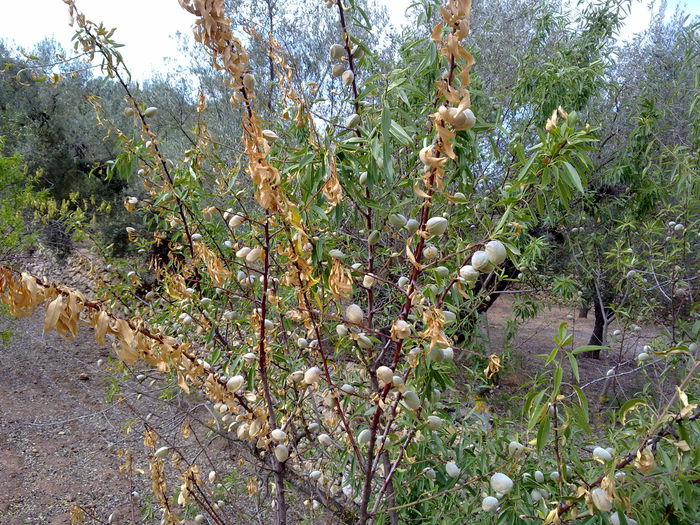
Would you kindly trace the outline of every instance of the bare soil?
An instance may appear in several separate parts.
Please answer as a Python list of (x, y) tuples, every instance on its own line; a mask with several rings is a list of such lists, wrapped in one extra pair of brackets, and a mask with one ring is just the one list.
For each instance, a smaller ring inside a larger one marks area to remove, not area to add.
[(0, 524), (43, 524), (56, 525), (70, 523), (69, 506), (76, 502), (115, 512), (120, 516), (130, 501), (129, 495), (134, 490), (126, 478), (119, 476), (119, 460), (114, 452), (114, 441), (123, 433), (118, 429), (119, 421), (125, 421), (130, 417), (122, 406), (107, 403), (100, 383), (106, 376), (105, 371), (95, 365), (98, 359), (107, 357), (108, 349), (99, 349), (86, 332), (72, 342), (66, 342), (55, 333), (42, 336), (42, 315), (10, 322), (3, 320), (3, 327), (10, 326), (15, 333), (9, 347), (0, 349), (0, 367), (3, 375), (0, 381)]
[[(493, 394), (506, 401), (513, 396), (522, 395), (528, 388), (536, 375), (545, 371), (545, 358), (537, 356), (549, 354), (555, 346), (554, 338), (561, 323), (567, 323), (567, 331), (574, 336), (573, 344), (569, 349), (587, 345), (594, 326), (593, 312), (586, 318), (579, 317), (577, 310), (546, 302), (536, 317), (526, 320), (520, 325), (514, 338), (510, 341), (504, 341), (505, 328), (508, 320), (513, 318), (513, 296), (505, 295), (494, 304), (487, 314), (489, 340), (493, 351), (504, 356), (504, 370), (500, 376)], [(644, 326), (637, 332), (627, 330), (620, 339), (610, 338), (608, 349), (602, 350), (599, 359), (589, 358), (579, 355), (577, 360), (580, 377), (578, 383), (574, 378), (568, 361), (560, 353), (559, 358), (565, 371), (564, 381), (582, 387), (593, 407), (618, 406), (634, 396), (647, 380), (635, 358), (659, 333), (655, 326)], [(646, 371), (654, 377), (655, 371), (653, 366), (647, 366)], [(618, 327), (614, 322), (608, 329), (611, 334)], [(614, 368), (613, 378), (607, 376), (608, 371)], [(660, 381), (658, 387), (663, 391)]]

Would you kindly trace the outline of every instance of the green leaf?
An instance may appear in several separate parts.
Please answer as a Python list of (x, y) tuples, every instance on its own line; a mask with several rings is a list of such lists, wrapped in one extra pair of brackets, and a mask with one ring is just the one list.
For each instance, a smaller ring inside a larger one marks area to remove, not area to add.
[(547, 405), (541, 403), (542, 399), (546, 393), (546, 390), (541, 390), (533, 402), (533, 406), (528, 423), (528, 428), (533, 428), (540, 420), (543, 414), (545, 414), (548, 409)]
[(572, 186), (579, 190), (579, 192), (584, 193), (584, 189), (579, 175), (576, 169), (567, 161), (565, 161), (564, 164), (568, 173), (569, 177), (566, 177)]
[(596, 345), (586, 345), (575, 348), (571, 353), (575, 355), (581, 353), (596, 350), (601, 350), (606, 348), (607, 347)]
[(549, 364), (555, 359), (557, 354), (558, 354), (559, 348), (557, 347), (555, 347), (550, 353), (545, 363), (545, 366)]
[(626, 413), (631, 410), (639, 406), (649, 406), (646, 402), (640, 398), (633, 398), (624, 403), (620, 409), (618, 417), (621, 424), (624, 425), (625, 423)]
[(573, 390), (576, 394), (580, 408), (580, 413), (581, 419), (578, 423), (588, 432), (590, 432), (589, 416), (589, 412), (587, 399), (582, 389), (578, 386), (572, 385)]
[(555, 370), (554, 377), (554, 383), (552, 396), (553, 400), (559, 393), (559, 389), (561, 385), (563, 374), (563, 369), (561, 366), (557, 366)]
[(393, 120), (391, 120), (390, 125), (389, 131), (394, 138), (399, 141), (402, 145), (407, 146), (411, 145), (412, 141), (410, 137), (403, 127)]
[(567, 356), (576, 382), (580, 382), (580, 375), (579, 370), (578, 363), (574, 355), (572, 354), (568, 354)]
[(525, 178), (537, 157), (537, 155), (533, 155), (527, 162), (520, 171), (518, 177), (519, 182), (524, 180)]

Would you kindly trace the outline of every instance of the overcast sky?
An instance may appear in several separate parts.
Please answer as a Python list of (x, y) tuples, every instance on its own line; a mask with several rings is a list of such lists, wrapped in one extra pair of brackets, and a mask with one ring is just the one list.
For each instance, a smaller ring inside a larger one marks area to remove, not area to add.
[[(126, 45), (121, 50), (127, 64), (136, 78), (145, 79), (153, 69), (164, 70), (163, 58), (178, 56), (177, 45), (173, 35), (178, 31), (189, 34), (194, 17), (179, 7), (177, 0), (78, 0), (77, 5), (91, 20), (104, 22), (108, 28), (116, 27), (115, 39)], [(13, 40), (17, 44), (28, 49), (45, 37), (51, 36), (69, 49), (73, 30), (68, 24), (68, 7), (60, 0), (0, 0), (0, 38)], [(645, 5), (650, 0), (636, 0), (621, 37), (627, 39), (647, 25), (650, 15)], [(403, 20), (403, 13), (411, 0), (385, 0), (393, 22), (399, 25)], [(692, 14), (700, 15), (700, 0), (669, 0), (669, 10), (679, 4)]]

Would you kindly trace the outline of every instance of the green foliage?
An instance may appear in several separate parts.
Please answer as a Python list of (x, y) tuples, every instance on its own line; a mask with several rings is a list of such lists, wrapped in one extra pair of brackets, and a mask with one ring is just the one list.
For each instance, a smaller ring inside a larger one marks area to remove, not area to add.
[(0, 258), (4, 258), (11, 253), (18, 251), (29, 246), (36, 241), (36, 236), (29, 227), (32, 217), (32, 209), (40, 201), (46, 197), (46, 192), (40, 192), (35, 189), (36, 177), (29, 177), (20, 155), (3, 156), (5, 141), (0, 136), (0, 235), (3, 239), (0, 243)]

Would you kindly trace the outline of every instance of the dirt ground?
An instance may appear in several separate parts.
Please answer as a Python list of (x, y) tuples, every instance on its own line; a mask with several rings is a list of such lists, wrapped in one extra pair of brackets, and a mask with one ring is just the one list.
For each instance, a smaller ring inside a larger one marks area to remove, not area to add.
[(70, 344), (54, 333), (42, 336), (42, 320), (40, 315), (10, 322), (2, 320), (3, 327), (10, 326), (15, 333), (10, 345), (0, 349), (0, 367), (2, 374), (0, 381), (0, 524), (43, 524), (56, 525), (70, 523), (69, 509), (72, 502), (86, 503), (102, 509), (122, 515), (128, 510), (132, 488), (128, 480), (118, 474), (119, 460), (114, 452), (114, 440), (123, 434), (116, 426), (130, 417), (123, 407), (107, 403), (100, 384), (106, 372), (95, 364), (100, 357), (106, 361), (108, 349), (98, 349), (87, 332)]
[[(70, 523), (69, 509), (72, 503), (78, 503), (95, 512), (104, 524), (112, 513), (112, 523), (157, 523), (160, 519), (148, 515), (149, 501), (138, 494), (147, 494), (150, 481), (146, 475), (123, 476), (119, 474), (120, 459), (116, 451), (123, 447), (135, 452), (134, 464), (147, 471), (147, 453), (143, 445), (143, 415), (148, 413), (150, 422), (159, 423), (173, 440), (179, 439), (179, 412), (172, 400), (167, 402), (158, 398), (158, 386), (124, 377), (123, 392), (131, 392), (124, 403), (108, 402), (104, 391), (110, 376), (108, 365), (109, 348), (99, 348), (89, 330), (83, 330), (75, 341), (67, 342), (55, 333), (42, 334), (43, 312), (41, 307), (33, 317), (15, 320), (0, 317), (0, 329), (9, 327), (15, 332), (9, 345), (0, 350), (0, 525), (21, 524), (60, 525)], [(573, 311), (553, 306), (522, 325), (507, 352), (506, 367), (490, 397), (503, 401), (522, 393), (544, 362), (533, 356), (551, 351), (553, 337), (560, 322), (567, 321), (575, 332), (577, 345), (586, 344), (592, 328), (592, 319), (566, 319)], [(628, 362), (654, 334), (644, 328), (620, 349), (618, 345), (599, 360), (580, 359), (581, 382), (590, 398), (603, 392), (630, 398), (642, 381), (634, 363)], [(512, 315), (512, 299), (507, 296), (498, 300), (488, 315), (488, 329), (492, 351), (503, 352), (503, 333), (506, 322)], [(236, 454), (229, 443), (218, 440), (208, 461), (233, 470)], [(605, 379), (607, 369), (620, 362), (627, 362), (617, 370), (621, 375), (613, 380)], [(124, 426), (131, 422), (136, 430), (127, 436)], [(181, 443), (182, 448), (195, 447), (196, 443)], [(248, 522), (234, 517), (232, 523)], [(135, 391), (144, 394), (137, 400)]]
[[(541, 354), (549, 354), (555, 345), (554, 338), (561, 323), (568, 322), (567, 331), (574, 334), (574, 347), (587, 345), (593, 329), (593, 312), (586, 318), (579, 317), (576, 309), (552, 304), (545, 305), (536, 317), (527, 320), (518, 328), (516, 337), (504, 348), (504, 336), (507, 321), (513, 317), (513, 296), (506, 295), (498, 300), (487, 313), (489, 338), (494, 352), (505, 355), (504, 370), (492, 395), (505, 399), (525, 392), (534, 376), (543, 371), (545, 359), (537, 356)], [(608, 349), (602, 351), (599, 359), (580, 357), (576, 360), (579, 367), (580, 381), (576, 383), (567, 360), (563, 358), (562, 363), (565, 371), (564, 380), (581, 387), (586, 394), (592, 406), (617, 406), (632, 398), (648, 379), (656, 380), (656, 368), (646, 364), (646, 376), (634, 358), (659, 334), (654, 326), (643, 326), (638, 332), (626, 330), (621, 339), (610, 338)], [(609, 328), (610, 334), (619, 327), (614, 322)], [(614, 367), (614, 377), (607, 377), (607, 372)]]

